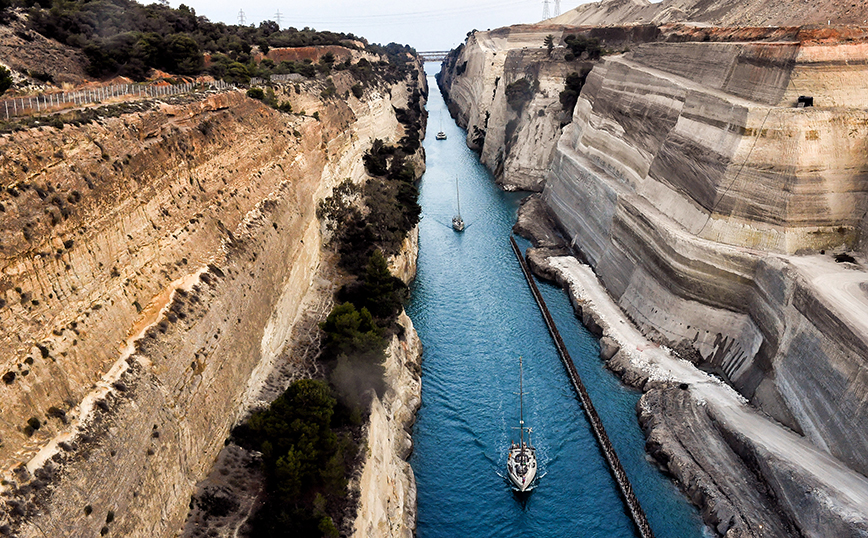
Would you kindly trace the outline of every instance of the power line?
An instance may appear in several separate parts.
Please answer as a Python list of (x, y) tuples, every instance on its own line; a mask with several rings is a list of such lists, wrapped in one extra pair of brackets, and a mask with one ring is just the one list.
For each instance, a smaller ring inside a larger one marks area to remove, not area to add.
[(549, 5), (550, 0), (543, 0), (543, 9), (542, 20), (546, 20), (550, 18), (550, 14)]
[(276, 14), (274, 15), (275, 19), (276, 24), (277, 23), (279, 29), (281, 27), (282, 15), (278, 7)]
[(561, 14), (560, 7), (560, 0), (554, 0), (554, 10), (553, 17), (557, 17)]
[(304, 14), (299, 13), (299, 18), (307, 23), (320, 24), (331, 24), (345, 22), (349, 23), (367, 20), (389, 24), (414, 21), (445, 20), (450, 20), (459, 15), (466, 15), (476, 13), (489, 13), (494, 9), (501, 9), (511, 7), (527, 6), (526, 0), (513, 0), (505, 2), (490, 2), (454, 9), (442, 9), (388, 13), (373, 13), (369, 10), (367, 15), (361, 14), (357, 15), (335, 16), (321, 19), (314, 17), (307, 19)]
[(246, 18), (243, 9), (240, 9), (237, 16), (238, 22), (239, 25), (242, 26), (246, 25)]

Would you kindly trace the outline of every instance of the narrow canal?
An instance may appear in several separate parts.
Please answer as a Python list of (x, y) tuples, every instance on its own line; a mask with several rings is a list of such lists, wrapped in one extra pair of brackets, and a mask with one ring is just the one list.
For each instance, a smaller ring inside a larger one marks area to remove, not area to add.
[[(427, 170), (420, 183), (421, 222), (418, 272), (407, 309), (424, 344), (422, 404), (413, 433), (415, 448), (411, 460), (418, 486), (418, 537), (488, 537), (634, 537), (635, 531), (561, 364), (556, 351), (507, 240), (523, 193), (502, 192), (464, 142), (465, 133), (450, 119), (433, 77), (429, 77), (429, 123), (426, 138)], [(564, 291), (542, 282), (540, 288), (657, 537), (688, 538), (706, 534), (697, 512), (670, 481), (646, 458), (643, 436), (636, 420), (635, 406), (640, 394), (621, 385), (600, 361), (598, 342), (577, 321)], [(537, 448), (541, 476), (537, 488), (523, 499), (513, 494), (505, 478), (506, 451), (518, 421), (518, 356), (524, 357), (525, 421), (533, 430), (532, 439)], [(461, 213), (468, 227), (459, 235), (449, 225), (456, 208), (456, 181), (460, 192)], [(434, 138), (441, 126), (449, 138), (443, 142)]]

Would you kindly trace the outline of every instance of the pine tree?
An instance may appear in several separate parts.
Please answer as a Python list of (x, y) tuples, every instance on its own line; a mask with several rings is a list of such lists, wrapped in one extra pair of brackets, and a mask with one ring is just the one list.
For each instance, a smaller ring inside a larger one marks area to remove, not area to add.
[(554, 35), (550, 34), (546, 36), (544, 40), (544, 44), (547, 49), (549, 58), (551, 56), (554, 46)]

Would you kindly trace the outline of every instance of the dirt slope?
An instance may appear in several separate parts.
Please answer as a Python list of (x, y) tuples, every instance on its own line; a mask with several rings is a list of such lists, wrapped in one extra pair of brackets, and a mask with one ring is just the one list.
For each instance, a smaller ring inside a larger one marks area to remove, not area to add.
[(724, 26), (746, 26), (762, 25), (766, 26), (840, 25), (857, 25), (868, 24), (868, 4), (862, 0), (752, 0), (664, 0), (659, 3), (651, 3), (646, 0), (609, 0), (584, 4), (548, 21), (553, 23), (571, 25), (604, 25), (642, 23), (690, 22)]

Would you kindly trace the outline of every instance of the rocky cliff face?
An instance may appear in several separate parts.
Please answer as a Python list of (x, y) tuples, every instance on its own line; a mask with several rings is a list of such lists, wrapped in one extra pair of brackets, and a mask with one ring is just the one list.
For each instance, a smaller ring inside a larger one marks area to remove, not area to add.
[(868, 6), (858, 2), (844, 2), (836, 0), (820, 0), (808, 3), (797, 0), (779, 0), (771, 3), (761, 0), (741, 0), (734, 2), (727, 0), (664, 0), (652, 3), (647, 0), (609, 0), (584, 4), (546, 22), (576, 26), (580, 25), (657, 24), (686, 21), (717, 26), (745, 26), (818, 25), (864, 25), (868, 20)]
[[(449, 108), (459, 125), (466, 129), (468, 146), (479, 151), (482, 162), (495, 173), (497, 181), (509, 190), (541, 190), (544, 177), (554, 149), (554, 143), (562, 121), (568, 121), (568, 114), (561, 111), (558, 95), (570, 66), (548, 60), (547, 53), (539, 48), (546, 34), (544, 30), (506, 28), (489, 32), (477, 32), (470, 36), (466, 45), (452, 52), (437, 80), (447, 95)], [(518, 110), (508, 105), (505, 93), (507, 86), (527, 75), (539, 83), (538, 90), (531, 101)]]
[[(571, 119), (560, 134), (537, 145), (537, 154), (552, 154), (542, 197), (574, 249), (594, 270), (618, 305), (645, 335), (725, 380), (759, 409), (795, 431), (857, 473), (868, 474), (868, 410), (864, 375), (868, 330), (864, 239), (868, 178), (865, 83), (868, 78), (868, 52), (864, 29), (813, 30), (796, 28), (706, 28), (672, 25), (632, 36), (626, 54), (605, 56), (590, 72)], [(529, 55), (496, 36), (500, 31), (474, 34), (456, 58), (469, 60), (460, 76), (450, 64), (441, 80), (470, 130), (480, 121), (482, 106), (493, 79), (524, 76), (524, 66), (490, 66), (495, 56)], [(781, 477), (763, 451), (745, 450), (737, 421), (729, 421), (726, 428), (697, 428), (719, 436), (722, 429), (732, 428), (722, 442), (728, 446), (738, 445), (743, 464), (772, 492)], [(806, 522), (794, 495), (777, 490), (790, 523), (807, 536), (826, 533)], [(554, 25), (536, 28), (534, 47), (541, 48), (544, 35), (568, 31)], [(690, 463), (714, 475), (715, 461)], [(577, 29), (603, 36), (617, 34), (616, 29)], [(812, 107), (797, 107), (800, 95), (814, 98)], [(531, 35), (531, 29), (518, 27), (507, 31)]]
[[(486, 32), (474, 32), (463, 45), (453, 51), (444, 63), (438, 82), (446, 98), (450, 111), (460, 126), (467, 129), (467, 145), (480, 152), (480, 159), (494, 174), (497, 182), (508, 190), (541, 191), (562, 127), (570, 122), (571, 110), (564, 110), (559, 98), (566, 76), (571, 73), (590, 69), (593, 64), (587, 61), (566, 61), (563, 47), (549, 52), (541, 46), (547, 35), (551, 35), (556, 43), (576, 29), (561, 25), (519, 25)], [(606, 33), (613, 46), (625, 46), (649, 33), (649, 27), (638, 26)], [(521, 79), (531, 80), (532, 94), (518, 105), (510, 105), (507, 95), (507, 88)]]
[[(284, 115), (236, 92), (158, 103), (143, 113), (109, 115), (90, 125), (30, 129), (2, 137), (3, 191), (0, 195), (2, 277), (0, 281), (4, 410), (0, 426), (3, 485), (9, 508), (0, 521), (23, 536), (47, 534), (59, 536), (96, 535), (103, 526), (123, 536), (170, 536), (181, 527), (194, 484), (208, 471), (231, 426), (256, 400), (259, 388), (281, 356), (321, 258), (320, 225), (315, 216), (317, 202), (339, 182), (364, 176), (361, 156), (375, 138), (397, 141), (404, 133), (393, 112), (422, 79), (368, 89), (361, 99), (321, 99), (319, 82), (304, 82), (301, 93), (287, 93), (294, 109), (319, 116)], [(354, 83), (346, 73), (332, 75), (340, 96)]]
[[(857, 248), (865, 212), (868, 171), (863, 144), (867, 133), (861, 119), (868, 105), (858, 87), (865, 78), (866, 44), (755, 43), (649, 43), (626, 55), (610, 58), (591, 72), (573, 115), (559, 142), (544, 198), (569, 236), (628, 314), (647, 332), (717, 372), (775, 418), (803, 432), (863, 472), (868, 472), (867, 441), (846, 432), (865, 425), (868, 409), (856, 403), (867, 388), (856, 377), (848, 376), (843, 394), (817, 388), (841, 382), (832, 372), (862, 367), (864, 332), (859, 324), (847, 323), (854, 311), (834, 287), (815, 285), (822, 274), (840, 274), (839, 278), (861, 280), (859, 266), (843, 267), (829, 257), (796, 255)], [(815, 107), (796, 108), (798, 94), (814, 96)], [(852, 67), (833, 59), (854, 57)], [(830, 377), (804, 375), (826, 369)], [(841, 323), (834, 329), (828, 317)]]
[(374, 538), (384, 536), (396, 536), (411, 538), (415, 535), (416, 521), (416, 488), (414, 474), (408, 461), (412, 448), (410, 431), (415, 419), (416, 412), (421, 404), (421, 369), (422, 345), (408, 316), (403, 312), (397, 321), (403, 329), (403, 335), (394, 337), (387, 350), (386, 377), (389, 388), (381, 400), (375, 397), (372, 403), (370, 418), (366, 433), (366, 447), (365, 462), (357, 484), (359, 495), (359, 506), (353, 536)]

